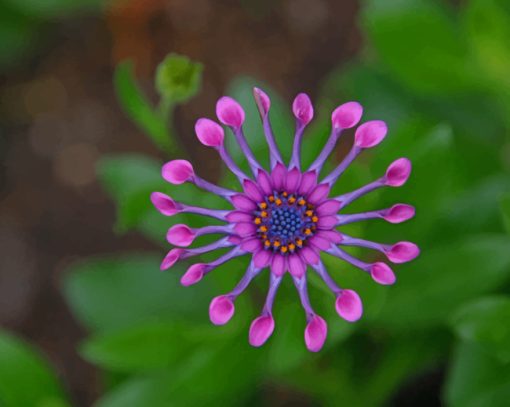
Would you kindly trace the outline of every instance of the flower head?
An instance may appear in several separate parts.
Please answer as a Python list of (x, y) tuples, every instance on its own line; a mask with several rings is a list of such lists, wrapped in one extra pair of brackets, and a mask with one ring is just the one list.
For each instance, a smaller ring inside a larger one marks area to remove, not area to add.
[[(224, 130), (217, 122), (206, 118), (199, 119), (194, 128), (201, 144), (216, 149), (226, 165), (239, 180), (241, 190), (235, 191), (215, 185), (199, 177), (189, 161), (175, 160), (165, 164), (162, 171), (163, 178), (174, 185), (189, 182), (213, 194), (223, 197), (232, 207), (227, 210), (208, 209), (176, 202), (165, 194), (154, 192), (151, 198), (154, 205), (163, 215), (170, 216), (182, 212), (193, 213), (214, 218), (223, 224), (194, 229), (182, 224), (175, 225), (168, 230), (167, 238), (170, 243), (180, 247), (171, 249), (161, 264), (161, 269), (168, 269), (177, 262), (221, 248), (230, 248), (227, 252), (212, 262), (192, 264), (180, 279), (184, 287), (197, 283), (215, 268), (235, 257), (249, 255), (251, 259), (246, 273), (233, 290), (212, 300), (209, 310), (211, 322), (218, 325), (228, 323), (235, 311), (235, 300), (262, 270), (269, 269), (270, 280), (268, 293), (261, 314), (252, 322), (249, 332), (249, 343), (257, 347), (263, 345), (273, 333), (276, 324), (272, 314), (273, 299), (286, 272), (292, 278), (304, 308), (307, 322), (304, 334), (305, 344), (310, 351), (316, 352), (322, 348), (327, 336), (327, 325), (325, 320), (315, 313), (309, 300), (307, 289), (307, 272), (311, 269), (321, 277), (336, 297), (333, 305), (340, 317), (352, 323), (362, 317), (363, 308), (360, 296), (351, 289), (339, 287), (327, 271), (320, 258), (321, 252), (340, 258), (370, 275), (375, 282), (385, 285), (393, 284), (397, 278), (391, 268), (384, 262), (366, 263), (348, 254), (342, 247), (349, 246), (366, 247), (380, 252), (392, 263), (408, 262), (418, 256), (419, 250), (415, 244), (406, 241), (388, 245), (351, 237), (341, 232), (341, 226), (354, 222), (379, 218), (392, 223), (399, 223), (414, 217), (414, 207), (404, 204), (396, 204), (389, 208), (364, 213), (344, 214), (342, 209), (369, 192), (385, 186), (399, 187), (406, 182), (411, 172), (411, 162), (404, 157), (394, 161), (380, 178), (358, 189), (339, 196), (330, 196), (331, 188), (355, 158), (364, 150), (378, 145), (387, 135), (387, 125), (381, 120), (367, 121), (356, 128), (353, 147), (340, 164), (329, 174), (321, 176), (322, 167), (345, 129), (355, 127), (360, 121), (363, 109), (358, 102), (348, 102), (336, 108), (331, 115), (332, 127), (330, 136), (320, 155), (306, 170), (301, 168), (300, 149), (304, 129), (313, 118), (314, 110), (309, 97), (303, 93), (299, 94), (291, 107), (297, 122), (292, 154), (289, 164), (285, 164), (275, 141), (269, 120), (270, 99), (262, 90), (254, 88), (254, 97), (263, 123), (264, 133), (270, 152), (270, 170), (264, 169), (254, 156), (243, 133), (244, 111), (240, 104), (230, 97), (223, 97), (217, 103), (216, 112), (220, 122), (229, 127), (245, 155), (252, 175), (245, 174), (232, 159), (224, 144)], [(215, 242), (202, 247), (188, 248), (198, 236), (217, 233), (222, 237)]]

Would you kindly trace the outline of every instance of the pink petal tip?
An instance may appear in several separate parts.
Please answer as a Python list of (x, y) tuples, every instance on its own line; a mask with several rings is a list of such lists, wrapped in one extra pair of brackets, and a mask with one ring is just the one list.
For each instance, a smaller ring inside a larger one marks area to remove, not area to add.
[(312, 352), (317, 352), (321, 350), (323, 346), (327, 336), (327, 325), (325, 321), (320, 316), (316, 315), (310, 320), (305, 330), (305, 343), (308, 350)]
[(249, 344), (255, 347), (259, 347), (263, 345), (269, 338), (272, 334), (274, 330), (275, 324), (273, 317), (270, 315), (265, 316), (261, 316), (255, 319), (252, 323), (250, 327), (249, 334)]
[(415, 209), (413, 206), (405, 204), (395, 204), (388, 210), (384, 216), (384, 219), (389, 222), (394, 224), (401, 223), (410, 219), (415, 216)]
[(195, 132), (199, 140), (203, 145), (211, 147), (217, 147), (222, 145), (224, 140), (224, 131), (222, 127), (214, 121), (207, 118), (198, 119), (195, 125)]
[(185, 274), (181, 277), (180, 281), (183, 286), (189, 286), (197, 283), (203, 278), (207, 265), (202, 263), (198, 263), (193, 265), (189, 267)]
[(396, 263), (403, 263), (408, 262), (414, 259), (419, 255), (420, 251), (417, 245), (411, 242), (399, 242), (393, 245), (390, 250), (386, 252), (386, 255), (391, 262)]
[(363, 311), (362, 301), (357, 293), (352, 290), (346, 289), (341, 291), (336, 300), (335, 304), (336, 310), (340, 317), (350, 322), (354, 322), (360, 319), (362, 315)]
[(232, 301), (229, 297), (225, 296), (218, 296), (213, 299), (210, 304), (209, 310), (209, 314), (211, 322), (216, 325), (223, 325), (227, 323), (232, 317), (234, 313), (235, 309), (234, 305)]
[(165, 164), (162, 169), (162, 175), (165, 180), (170, 183), (178, 185), (190, 180), (194, 173), (193, 167), (189, 161), (185, 160), (174, 160)]
[(166, 216), (172, 216), (180, 211), (179, 210), (177, 203), (171, 198), (165, 194), (160, 192), (153, 192), (150, 197), (153, 204), (157, 210), (161, 213)]
[(351, 128), (357, 125), (361, 118), (363, 111), (362, 107), (358, 102), (354, 102), (354, 101), (345, 103), (337, 107), (333, 112), (331, 118), (333, 127), (337, 129), (346, 129)]
[(167, 233), (167, 241), (171, 244), (178, 246), (185, 247), (189, 246), (194, 240), (196, 235), (194, 231), (186, 225), (182, 224), (176, 224), (169, 229)]
[(262, 118), (266, 117), (269, 111), (271, 103), (269, 97), (265, 92), (260, 89), (256, 87), (254, 87), (253, 92), (253, 94), (257, 107)]
[(391, 285), (395, 283), (396, 277), (394, 273), (389, 266), (384, 263), (380, 262), (376, 262), (371, 266), (370, 270), (373, 280), (382, 285)]
[(217, 101), (216, 108), (216, 112), (217, 116), (221, 123), (225, 125), (237, 128), (241, 127), (244, 122), (245, 118), (245, 113), (242, 107), (237, 101), (230, 97), (224, 96)]
[(300, 93), (294, 99), (292, 107), (293, 113), (296, 118), (302, 125), (306, 125), (312, 120), (314, 115), (314, 111), (312, 103), (308, 95), (304, 93)]
[(159, 268), (163, 271), (168, 269), (172, 267), (180, 258), (184, 251), (183, 249), (175, 248), (170, 250), (163, 260)]
[(398, 187), (404, 184), (408, 179), (410, 175), (412, 166), (410, 160), (406, 158), (400, 158), (393, 162), (388, 168), (386, 172), (385, 179), (386, 177), (385, 184), (393, 187)]
[(375, 146), (379, 144), (385, 137), (387, 133), (387, 126), (385, 122), (378, 120), (370, 121), (363, 124), (357, 128), (355, 135), (355, 146), (362, 148), (370, 148)]

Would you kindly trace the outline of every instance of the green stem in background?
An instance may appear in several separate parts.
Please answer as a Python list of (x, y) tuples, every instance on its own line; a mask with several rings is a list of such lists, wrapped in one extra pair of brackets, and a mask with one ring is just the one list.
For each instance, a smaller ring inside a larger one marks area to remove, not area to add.
[(194, 62), (186, 57), (175, 54), (169, 54), (158, 66), (156, 72), (155, 85), (160, 96), (160, 100), (156, 108), (149, 102), (137, 84), (134, 73), (133, 64), (129, 61), (120, 63), (115, 70), (114, 81), (115, 90), (120, 103), (128, 117), (153, 141), (156, 146), (170, 156), (182, 154), (181, 149), (178, 145), (176, 134), (171, 123), (173, 110), (177, 104), (184, 103), (195, 95), (199, 90), (201, 83), (202, 65)]

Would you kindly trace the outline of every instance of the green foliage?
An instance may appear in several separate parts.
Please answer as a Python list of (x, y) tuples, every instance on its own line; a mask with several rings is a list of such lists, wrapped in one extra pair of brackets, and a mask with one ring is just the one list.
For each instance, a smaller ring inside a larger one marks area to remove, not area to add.
[(163, 99), (171, 103), (184, 102), (195, 96), (199, 89), (201, 84), (201, 76), (203, 68), (201, 64), (193, 62), (187, 57), (175, 54), (169, 54), (159, 65), (156, 72), (156, 88)]
[(461, 343), (457, 348), (455, 352), (446, 385), (444, 397), (448, 406), (455, 407), (503, 407), (507, 406), (510, 395), (510, 371), (508, 364), (504, 364), (493, 357), (478, 346), (474, 344)]
[(68, 407), (66, 397), (54, 373), (44, 359), (28, 345), (19, 339), (1, 330), (0, 335), (0, 406), (5, 407), (33, 406), (38, 407)]
[(157, 147), (170, 154), (175, 154), (178, 150), (177, 141), (169, 127), (169, 120), (176, 105), (185, 102), (196, 94), (201, 81), (202, 66), (191, 61), (187, 58), (171, 53), (158, 67), (156, 85), (161, 97), (157, 108), (151, 105), (137, 84), (134, 74), (132, 63), (128, 61), (119, 64), (116, 69), (114, 79), (115, 90), (120, 103), (126, 113), (137, 126), (150, 137)]
[(452, 320), (452, 324), (458, 336), (463, 340), (467, 342), (474, 342), (480, 345), (486, 352), (491, 353), (498, 358), (504, 363), (510, 363), (510, 328), (508, 321), (510, 318), (510, 299), (506, 297), (497, 296), (478, 299), (462, 307)]

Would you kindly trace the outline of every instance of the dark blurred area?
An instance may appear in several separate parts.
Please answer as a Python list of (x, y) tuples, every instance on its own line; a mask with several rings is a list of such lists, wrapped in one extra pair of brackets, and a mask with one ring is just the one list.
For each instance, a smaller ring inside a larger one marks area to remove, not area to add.
[[(104, 153), (131, 151), (160, 155), (122, 113), (113, 92), (112, 77), (115, 65), (125, 59), (133, 60), (139, 80), (147, 94), (154, 96), (153, 79), (155, 67), (168, 52), (178, 52), (202, 63), (205, 68), (201, 92), (192, 101), (177, 109), (175, 120), (180, 140), (202, 171), (216, 172), (220, 166), (212, 154), (202, 157), (203, 149), (196, 150), (192, 127), (196, 117), (212, 114), (215, 100), (222, 95), (228, 82), (238, 74), (246, 74), (268, 83), (289, 101), (299, 90), (314, 94), (325, 75), (355, 55), (363, 41), (357, 27), (358, 2), (353, 0), (260, 0), (129, 0), (106, 4), (77, 3), (75, 9), (68, 4), (64, 11), (28, 1), (2, 0), (0, 4), (4, 22), (11, 18), (18, 23), (19, 33), (6, 23), (1, 30), (6, 54), (1, 60), (0, 87), (1, 112), (0, 145), (0, 324), (39, 346), (55, 365), (76, 405), (88, 406), (99, 396), (100, 374), (78, 356), (76, 349), (84, 333), (69, 311), (59, 291), (61, 272), (74, 259), (95, 254), (148, 248), (152, 245), (135, 233), (120, 236), (112, 232), (114, 208), (95, 179), (95, 162)], [(312, 405), (289, 394), (282, 394), (278, 405)]]

